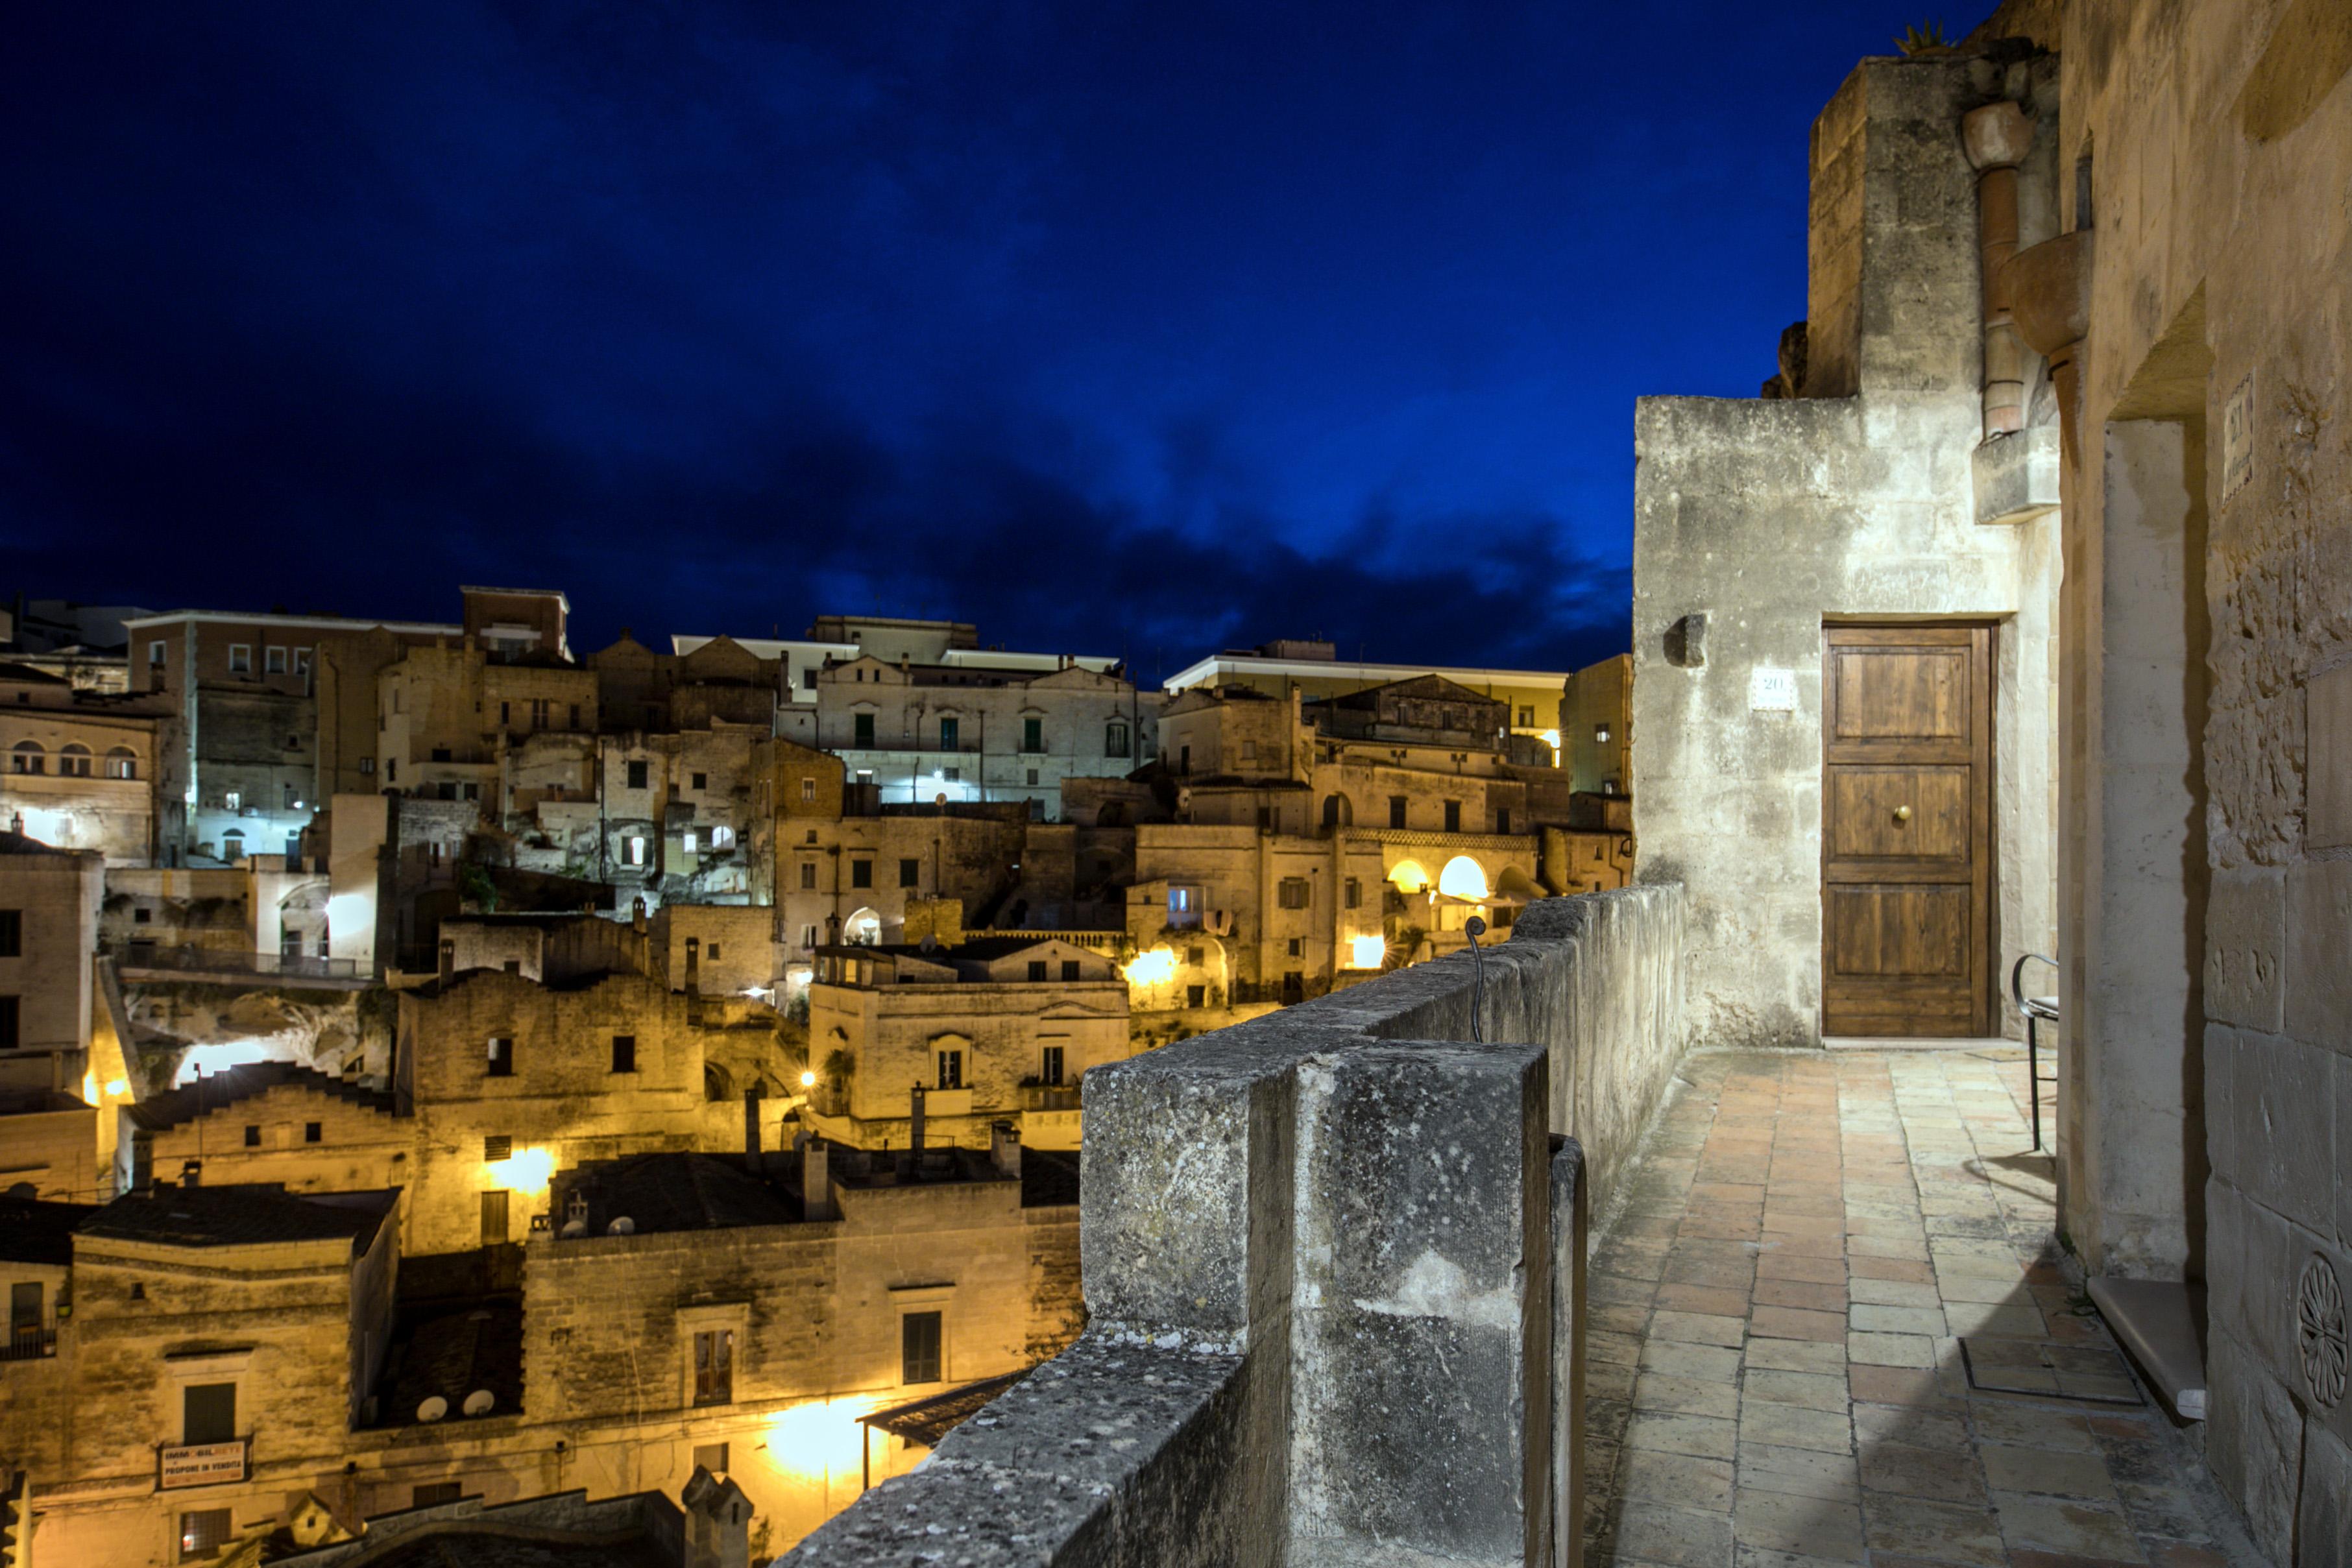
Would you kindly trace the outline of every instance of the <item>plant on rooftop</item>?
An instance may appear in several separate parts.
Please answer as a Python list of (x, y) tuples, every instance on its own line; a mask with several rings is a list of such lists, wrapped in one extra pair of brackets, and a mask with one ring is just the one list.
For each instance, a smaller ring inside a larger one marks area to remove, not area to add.
[(1958, 53), (1956, 47), (1944, 35), (1940, 19), (1908, 27), (1894, 39), (1906, 57), (1927, 57)]

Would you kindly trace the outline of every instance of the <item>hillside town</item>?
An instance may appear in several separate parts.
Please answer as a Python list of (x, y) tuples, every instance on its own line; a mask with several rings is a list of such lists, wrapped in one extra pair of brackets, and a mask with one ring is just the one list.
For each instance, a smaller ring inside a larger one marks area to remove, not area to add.
[(1289, 641), (1209, 656), (1152, 687), (1111, 658), (984, 647), (970, 623), (822, 616), (803, 642), (695, 634), (575, 651), (563, 592), (464, 587), (446, 623), (18, 600), (0, 619), (0, 1258), (13, 1302), (0, 1448), (37, 1487), (45, 1562), (257, 1557), (303, 1546), (301, 1518), (349, 1521), (473, 1497), (494, 1508), (563, 1490), (679, 1495), (699, 1469), (738, 1488), (759, 1556), (793, 1543), (1084, 1327), (1076, 1245), (1083, 1086), (1092, 1070), (1457, 950), (1538, 897), (1623, 885), (1630, 869), (1623, 658), (1575, 673), (1346, 664), (1328, 643)]

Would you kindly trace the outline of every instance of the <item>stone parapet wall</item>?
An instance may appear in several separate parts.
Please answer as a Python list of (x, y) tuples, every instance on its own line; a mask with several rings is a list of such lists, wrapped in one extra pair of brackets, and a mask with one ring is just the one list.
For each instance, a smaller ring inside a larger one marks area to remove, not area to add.
[(1080, 1239), (1090, 1326), (1085, 1337), (948, 1437), (920, 1471), (888, 1481), (802, 1543), (791, 1560), (809, 1567), (901, 1562), (911, 1550), (966, 1563), (1574, 1563), (1581, 1503), (1573, 1439), (1581, 1421), (1580, 1272), (1584, 1215), (1621, 1168), (1684, 1051), (1682, 890), (1655, 885), (1534, 904), (1504, 943), (1410, 969), (1089, 1073)]

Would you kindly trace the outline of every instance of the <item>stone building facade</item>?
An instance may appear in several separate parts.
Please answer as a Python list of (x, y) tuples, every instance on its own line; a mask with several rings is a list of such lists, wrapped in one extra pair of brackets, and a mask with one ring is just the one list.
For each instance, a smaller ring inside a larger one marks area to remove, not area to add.
[(91, 1038), (94, 955), (103, 894), (104, 860), (97, 851), (56, 849), (19, 833), (0, 831), (0, 1086), (45, 1089), (79, 1087)]
[(12, 827), (57, 848), (96, 850), (115, 866), (146, 866), (155, 853), (153, 796), (157, 731), (162, 716), (155, 699), (77, 688), (66, 678), (15, 664), (0, 663), (0, 827)]

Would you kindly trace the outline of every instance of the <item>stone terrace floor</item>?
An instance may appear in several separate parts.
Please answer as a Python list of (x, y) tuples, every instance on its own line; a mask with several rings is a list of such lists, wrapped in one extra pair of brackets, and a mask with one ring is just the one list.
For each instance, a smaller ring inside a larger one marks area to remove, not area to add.
[(2206, 1568), (2262, 1563), (2164, 1410), (2134, 1382), (2054, 1237), (2052, 1162), (2031, 1153), (2022, 1050), (1696, 1054), (1691, 1058), (1591, 1261), (1588, 1399), (1588, 1565), (1654, 1563), (1675, 1568), (1804, 1568), (1814, 1563), (2057, 1567), (2090, 1563)]

